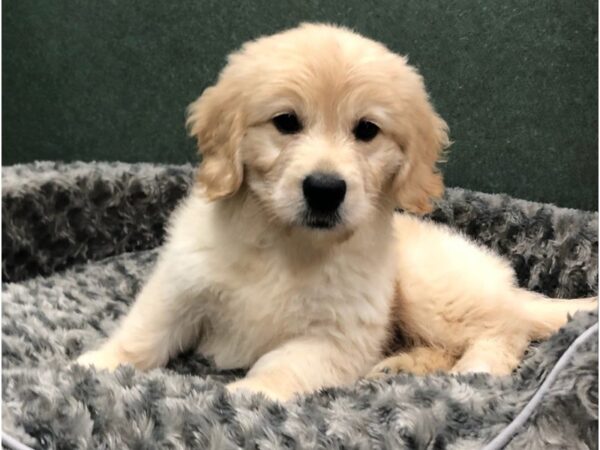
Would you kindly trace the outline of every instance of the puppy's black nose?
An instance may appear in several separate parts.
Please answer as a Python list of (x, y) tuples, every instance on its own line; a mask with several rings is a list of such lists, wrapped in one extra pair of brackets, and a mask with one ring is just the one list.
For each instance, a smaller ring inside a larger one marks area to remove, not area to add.
[(338, 176), (331, 173), (316, 172), (307, 176), (303, 181), (303, 191), (306, 201), (310, 208), (316, 212), (327, 213), (335, 212), (344, 199), (346, 192), (346, 182)]

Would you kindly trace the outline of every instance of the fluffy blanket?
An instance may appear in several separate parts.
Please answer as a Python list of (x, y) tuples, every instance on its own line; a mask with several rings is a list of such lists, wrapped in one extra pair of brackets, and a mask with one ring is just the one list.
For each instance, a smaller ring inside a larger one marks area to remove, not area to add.
[[(3, 294), (2, 299), (2, 426), (5, 433), (34, 448), (89, 449), (157, 448), (268, 449), (361, 449), (394, 448), (421, 449), (481, 449), (508, 424), (524, 406), (570, 343), (597, 319), (597, 313), (578, 313), (565, 327), (545, 342), (532, 344), (521, 367), (508, 377), (495, 377), (481, 374), (453, 376), (443, 374), (421, 377), (403, 374), (376, 381), (361, 380), (350, 387), (325, 389), (281, 405), (259, 396), (229, 396), (222, 383), (244, 374), (244, 370), (220, 372), (209, 361), (196, 354), (182, 355), (165, 368), (143, 373), (124, 366), (112, 374), (70, 364), (84, 349), (94, 346), (113, 329), (118, 318), (126, 312), (156, 258), (168, 214), (187, 190), (192, 176), (192, 167), (111, 163), (40, 163), (3, 168), (2, 237)], [(450, 188), (430, 219), (444, 222), (511, 259), (521, 285), (554, 297), (579, 297), (598, 293), (597, 214)], [(526, 423), (508, 445), (515, 449), (584, 449), (597, 447), (598, 368), (597, 339), (590, 339), (577, 351)]]

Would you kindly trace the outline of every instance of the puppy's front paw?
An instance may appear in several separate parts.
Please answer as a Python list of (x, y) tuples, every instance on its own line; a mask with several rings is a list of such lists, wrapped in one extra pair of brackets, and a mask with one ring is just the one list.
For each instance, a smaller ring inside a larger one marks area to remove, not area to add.
[[(480, 373), (496, 373), (490, 366), (490, 365), (482, 361), (483, 362), (471, 362), (467, 364), (460, 362), (449, 372), (455, 374)], [(511, 372), (508, 369), (505, 373), (501, 371), (497, 371), (499, 374), (503, 375)]]
[(76, 363), (80, 365), (93, 367), (99, 370), (104, 369), (111, 371), (113, 371), (121, 364), (127, 363), (119, 357), (118, 353), (105, 349), (98, 349), (100, 350), (90, 351), (85, 353), (76, 360)]
[(289, 396), (270, 388), (257, 380), (249, 378), (244, 378), (227, 385), (226, 388), (231, 393), (245, 393), (249, 394), (256, 393), (261, 393), (272, 400), (283, 402), (287, 400)]
[(366, 376), (367, 379), (380, 379), (389, 376), (405, 372), (415, 372), (415, 370), (413, 358), (406, 354), (400, 354), (385, 359), (373, 367), (370, 372)]

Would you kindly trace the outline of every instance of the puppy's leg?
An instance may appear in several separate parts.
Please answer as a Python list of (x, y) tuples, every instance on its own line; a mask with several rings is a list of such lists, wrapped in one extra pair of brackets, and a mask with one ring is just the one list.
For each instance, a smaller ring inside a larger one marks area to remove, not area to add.
[(353, 355), (343, 354), (339, 347), (323, 338), (307, 338), (301, 340), (291, 341), (261, 357), (250, 370), (246, 377), (228, 385), (228, 389), (233, 392), (240, 391), (260, 392), (273, 399), (283, 401), (287, 400), (297, 393), (310, 392), (325, 386), (337, 386), (350, 383), (357, 379), (368, 363), (361, 355)]
[(468, 346), (466, 350), (456, 363), (452, 369), (452, 373), (460, 373), (479, 372), (490, 373), (496, 375), (506, 375), (511, 373), (518, 365), (524, 353), (529, 342), (528, 337), (524, 334), (517, 334), (509, 336), (500, 336), (480, 337)]
[(417, 346), (405, 352), (400, 353), (385, 359), (372, 368), (367, 377), (374, 379), (404, 372), (422, 375), (439, 371), (449, 371), (456, 361), (456, 358), (448, 352), (441, 349), (430, 347)]
[(134, 305), (117, 330), (98, 350), (88, 352), (79, 357), (77, 363), (84, 365), (90, 365), (100, 369), (114, 370), (120, 364), (131, 364), (140, 369), (148, 369), (164, 365), (170, 357), (188, 347), (198, 335), (199, 320), (195, 305), (194, 298), (186, 297), (185, 292), (171, 277), (167, 277), (166, 267), (158, 267), (138, 296)]

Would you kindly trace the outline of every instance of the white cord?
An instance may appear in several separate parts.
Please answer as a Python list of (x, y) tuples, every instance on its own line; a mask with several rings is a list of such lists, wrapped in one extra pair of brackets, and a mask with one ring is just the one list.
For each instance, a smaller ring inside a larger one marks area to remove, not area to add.
[(520, 413), (516, 416), (510, 424), (506, 427), (489, 443), (485, 446), (483, 450), (498, 450), (504, 448), (516, 433), (530, 417), (535, 409), (541, 402), (542, 398), (547, 392), (561, 371), (563, 370), (578, 347), (598, 331), (598, 321), (595, 324), (586, 330), (579, 336), (575, 339), (559, 359), (544, 381), (530, 400)]
[(13, 450), (35, 450), (30, 447), (16, 440), (16, 439), (2, 431), (2, 435), (1, 439), (3, 445)]

